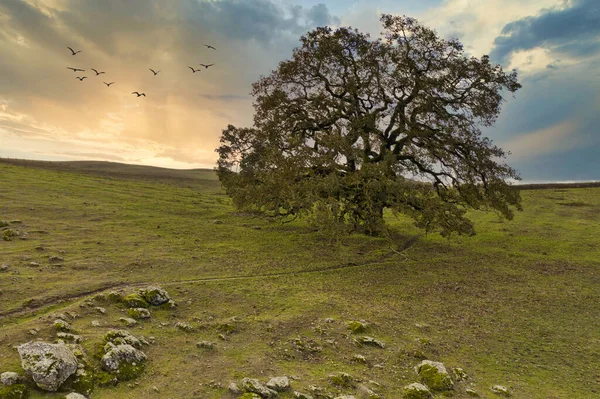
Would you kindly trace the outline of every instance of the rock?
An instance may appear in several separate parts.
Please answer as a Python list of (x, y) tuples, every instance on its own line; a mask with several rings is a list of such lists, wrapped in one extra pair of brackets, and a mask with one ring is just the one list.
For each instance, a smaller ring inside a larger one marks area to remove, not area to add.
[(510, 393), (507, 387), (500, 385), (495, 385), (491, 387), (490, 390), (496, 394), (506, 396), (510, 396)]
[(155, 392), (159, 392), (159, 391), (158, 387), (154, 386), (152, 388)]
[(428, 387), (422, 384), (418, 383), (413, 383), (408, 385), (403, 388), (403, 398), (408, 399), (429, 399), (433, 397)]
[(327, 323), (331, 323), (335, 322), (335, 319), (333, 318), (328, 318), (324, 319), (324, 322)]
[(129, 308), (127, 312), (129, 316), (130, 316), (135, 319), (147, 319), (151, 317), (149, 310), (144, 308)]
[(342, 387), (347, 388), (356, 386), (355, 385), (355, 379), (350, 374), (341, 372), (343, 373), (333, 374), (328, 376), (329, 381), (333, 384)]
[(463, 381), (467, 379), (468, 377), (465, 371), (461, 368), (457, 367), (458, 368), (453, 368), (452, 370), (455, 377), (456, 381)]
[(105, 353), (101, 360), (102, 368), (104, 370), (115, 375), (119, 381), (126, 381), (137, 377), (142, 373), (145, 368), (147, 357), (143, 352), (128, 344), (123, 344), (115, 345), (109, 342), (106, 345), (104, 349)]
[(76, 343), (80, 343), (82, 341), (82, 337), (79, 335), (77, 335), (69, 333), (62, 332), (58, 332), (56, 337), (65, 341)]
[(229, 384), (228, 388), (227, 388), (229, 392), (235, 395), (238, 395), (242, 393), (242, 392), (237, 385), (233, 382)]
[(359, 347), (364, 345), (385, 348), (385, 343), (374, 338), (369, 336), (361, 336), (363, 337), (358, 337), (354, 339), (354, 341), (355, 345), (359, 346)]
[(131, 327), (137, 324), (138, 323), (135, 319), (123, 317), (119, 318), (120, 319), (118, 320), (122, 322), (127, 325), (125, 326)]
[(242, 388), (244, 391), (254, 393), (259, 395), (263, 398), (273, 398), (277, 396), (277, 392), (267, 387), (262, 384), (256, 379), (244, 378), (241, 383)]
[(6, 386), (0, 388), (0, 398), (5, 399), (24, 399), (28, 398), (30, 393), (29, 389), (26, 385), (22, 384), (12, 384), (14, 385)]
[(175, 325), (175, 327), (182, 331), (188, 332), (192, 332), (194, 331), (194, 327), (186, 323), (182, 322), (177, 322)]
[(131, 308), (145, 308), (149, 307), (149, 303), (146, 300), (141, 294), (137, 293), (133, 293), (128, 295), (123, 298), (123, 301)]
[(98, 306), (93, 308), (98, 312), (102, 314), (106, 314), (106, 309), (103, 307)]
[(236, 332), (237, 330), (237, 326), (233, 323), (222, 323), (218, 325), (217, 326), (217, 330), (218, 330), (223, 333), (227, 334), (231, 334)]
[(440, 391), (452, 389), (454, 384), (443, 363), (428, 360), (424, 360), (416, 366), (415, 370), (420, 377), (422, 382), (431, 389)]
[(4, 272), (8, 270), (9, 269), (9, 265), (3, 263), (0, 267), (0, 272)]
[(8, 386), (16, 384), (19, 382), (20, 378), (19, 374), (15, 372), (5, 372), (1, 374), (0, 375), (0, 382), (5, 385)]
[(255, 393), (250, 392), (246, 392), (237, 399), (261, 399), (263, 398), (259, 395)]
[(64, 258), (59, 256), (49, 256), (49, 262), (54, 263), (63, 262), (64, 260)]
[(118, 345), (125, 344), (130, 345), (137, 349), (141, 349), (142, 345), (141, 341), (137, 338), (127, 331), (123, 330), (109, 330), (104, 337), (104, 341), (108, 343), (113, 343), (111, 344)]
[(40, 388), (49, 391), (56, 391), (64, 381), (76, 371), (78, 363), (76, 358), (72, 352), (63, 344), (51, 344), (43, 342), (30, 342), (16, 347), (21, 358), (22, 367), (33, 379)]
[(351, 395), (341, 395), (343, 396), (338, 396), (333, 399), (355, 399), (355, 397)]
[(348, 323), (348, 327), (351, 331), (353, 334), (363, 333), (367, 332), (370, 328), (370, 326), (363, 320), (361, 321), (352, 321)]
[(101, 325), (101, 323), (97, 320), (92, 320), (91, 323), (92, 326), (95, 327), (100, 327)]
[(56, 319), (53, 324), (54, 329), (61, 332), (67, 332), (71, 331), (71, 327), (69, 323), (62, 319)]
[(158, 286), (150, 286), (141, 291), (141, 293), (145, 300), (150, 304), (154, 306), (159, 306), (169, 302), (171, 299), (167, 291), (163, 289)]
[(465, 391), (469, 396), (474, 397), (480, 397), (479, 393), (472, 389), (468, 388)]
[(36, 336), (38, 335), (38, 331), (34, 330), (36, 329), (31, 329), (27, 331), (29, 332), (28, 333), (31, 335)]
[(64, 399), (87, 399), (86, 396), (83, 395), (75, 392), (72, 392), (65, 396)]
[(216, 344), (212, 342), (205, 341), (201, 341), (196, 344), (196, 346), (199, 348), (207, 349), (211, 350), (214, 349), (214, 348)]
[(108, 293), (107, 298), (109, 301), (116, 302), (120, 302), (124, 300), (123, 294), (120, 292), (116, 291), (112, 291)]
[(332, 396), (325, 392), (326, 391), (322, 388), (310, 385), (312, 386), (308, 387), (313, 394), (316, 399), (333, 399), (333, 396)]
[(266, 385), (269, 388), (276, 391), (281, 392), (285, 391), (289, 389), (290, 389), (290, 382), (288, 377), (284, 376), (280, 377), (274, 377), (269, 380)]
[(313, 399), (313, 397), (307, 394), (305, 394), (300, 392), (294, 391), (294, 397), (297, 399)]
[(37, 262), (33, 262), (33, 261), (29, 263), (29, 266), (32, 267), (38, 267), (41, 265)]
[(215, 219), (214, 221), (213, 219), (213, 224), (223, 224), (223, 221)]
[(360, 354), (356, 354), (352, 356), (351, 361), (358, 363), (365, 364), (367, 363), (366, 357)]
[(361, 384), (359, 384), (357, 388), (358, 393), (361, 398), (374, 399), (378, 399), (381, 397), (378, 394), (365, 385)]

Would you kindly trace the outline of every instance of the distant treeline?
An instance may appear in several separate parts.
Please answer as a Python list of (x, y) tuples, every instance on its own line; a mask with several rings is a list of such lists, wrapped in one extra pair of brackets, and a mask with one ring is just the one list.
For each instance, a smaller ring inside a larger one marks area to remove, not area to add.
[(549, 189), (558, 189), (565, 188), (563, 189), (574, 188), (589, 188), (600, 187), (600, 182), (596, 182), (588, 182), (566, 183), (553, 183), (531, 184), (525, 184), (515, 185), (513, 186), (519, 190), (526, 190)]

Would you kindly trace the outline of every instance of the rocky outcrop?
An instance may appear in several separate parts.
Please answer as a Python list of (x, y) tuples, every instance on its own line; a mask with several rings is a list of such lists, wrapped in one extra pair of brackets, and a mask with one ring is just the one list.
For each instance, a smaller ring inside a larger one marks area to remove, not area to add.
[(23, 369), (31, 376), (39, 388), (49, 391), (56, 391), (67, 378), (76, 372), (78, 364), (77, 360), (73, 353), (63, 344), (51, 344), (43, 342), (30, 342), (25, 344), (18, 346), (17, 350), (20, 355)]
[(170, 301), (171, 299), (167, 291), (157, 286), (150, 286), (141, 291), (141, 294), (148, 303), (154, 306), (159, 306), (164, 304)]
[(440, 391), (453, 389), (454, 384), (450, 376), (443, 363), (427, 360), (423, 360), (420, 364), (416, 366), (415, 370), (421, 379), (421, 381), (431, 389)]
[(259, 380), (250, 378), (244, 378), (241, 383), (241, 386), (244, 391), (257, 394), (263, 398), (273, 398), (277, 396), (277, 392), (263, 385)]
[(145, 369), (147, 358), (143, 352), (128, 344), (123, 344), (115, 345), (109, 341), (104, 348), (104, 355), (101, 360), (103, 370), (113, 374), (121, 381), (126, 381), (138, 377)]

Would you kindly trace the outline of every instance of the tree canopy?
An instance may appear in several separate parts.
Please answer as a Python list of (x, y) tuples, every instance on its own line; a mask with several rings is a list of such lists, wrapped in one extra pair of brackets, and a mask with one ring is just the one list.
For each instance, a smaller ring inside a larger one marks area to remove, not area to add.
[(276, 69), (253, 84), (255, 116), (253, 127), (241, 128), (230, 125), (222, 132), (217, 172), (226, 191), (238, 208), (280, 217), (310, 216), (324, 226), (330, 223), (373, 234), (382, 229), (384, 208), (413, 217), (417, 226), (446, 235), (453, 233), (474, 234), (473, 224), (465, 215), (468, 209), (496, 211), (501, 217), (512, 219), (514, 209), (521, 209), (519, 193), (510, 184), (510, 179), (519, 180), (517, 172), (505, 163), (506, 153), (481, 134), (480, 126), (492, 126), (501, 111), (502, 91), (514, 93), (520, 88), (515, 70), (505, 74), (500, 65), (492, 65), (488, 56), (466, 58), (459, 39), (443, 39), (433, 30), (419, 24), (415, 19), (384, 14), (382, 38), (373, 41), (370, 36), (348, 27), (337, 28), (319, 27), (301, 37), (301, 46), (294, 50), (291, 59), (281, 62)]

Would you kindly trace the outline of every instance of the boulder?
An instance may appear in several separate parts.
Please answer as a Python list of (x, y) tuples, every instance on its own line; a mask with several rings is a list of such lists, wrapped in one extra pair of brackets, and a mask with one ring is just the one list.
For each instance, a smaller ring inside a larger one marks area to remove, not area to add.
[(115, 345), (119, 345), (124, 344), (130, 345), (137, 349), (141, 349), (142, 345), (141, 341), (126, 330), (111, 330), (105, 334), (104, 338), (105, 342), (109, 342)]
[(141, 291), (141, 293), (145, 300), (150, 304), (154, 306), (159, 306), (169, 302), (171, 299), (167, 291), (163, 289), (158, 286), (150, 286)]
[(235, 395), (238, 395), (242, 393), (242, 392), (237, 385), (233, 382), (229, 384), (228, 389), (229, 392)]
[(416, 366), (415, 370), (421, 379), (421, 381), (431, 389), (440, 391), (453, 389), (454, 384), (450, 376), (443, 363), (428, 360), (424, 360)]
[(145, 308), (149, 307), (149, 303), (146, 300), (141, 294), (137, 293), (133, 293), (124, 297), (123, 300), (130, 308)]
[(242, 389), (247, 392), (254, 393), (259, 395), (263, 398), (273, 398), (277, 396), (277, 392), (265, 386), (256, 379), (248, 378), (244, 378), (241, 383)]
[(129, 308), (127, 312), (129, 316), (135, 319), (147, 319), (151, 317), (149, 310), (144, 308)]
[(17, 349), (20, 356), (23, 369), (31, 376), (39, 388), (49, 391), (56, 391), (67, 378), (76, 372), (78, 364), (77, 360), (73, 353), (63, 344), (52, 344), (37, 341), (39, 342), (31, 342), (18, 346)]
[(120, 321), (126, 325), (127, 327), (131, 327), (137, 324), (138, 323), (135, 319), (123, 317), (122, 317), (118, 319)]
[(281, 392), (285, 391), (289, 389), (290, 389), (290, 382), (288, 377), (284, 376), (280, 377), (274, 377), (269, 380), (266, 385), (269, 388), (276, 391)]
[(506, 396), (510, 396), (510, 392), (507, 387), (500, 385), (495, 385), (491, 387), (490, 390), (496, 394)]
[(64, 399), (87, 399), (86, 396), (83, 395), (75, 392), (72, 392), (65, 396)]
[(5, 385), (8, 386), (16, 384), (19, 382), (20, 378), (19, 374), (15, 372), (5, 372), (1, 374), (0, 375), (0, 382)]
[(145, 368), (147, 358), (145, 354), (131, 345), (127, 344), (123, 344), (115, 345), (110, 342), (105, 345), (104, 351), (105, 353), (101, 360), (103, 370), (113, 374), (121, 381), (129, 380), (137, 377), (142, 373)]
[(433, 397), (428, 387), (422, 384), (418, 383), (413, 383), (408, 385), (403, 388), (403, 398), (408, 399), (429, 399)]

